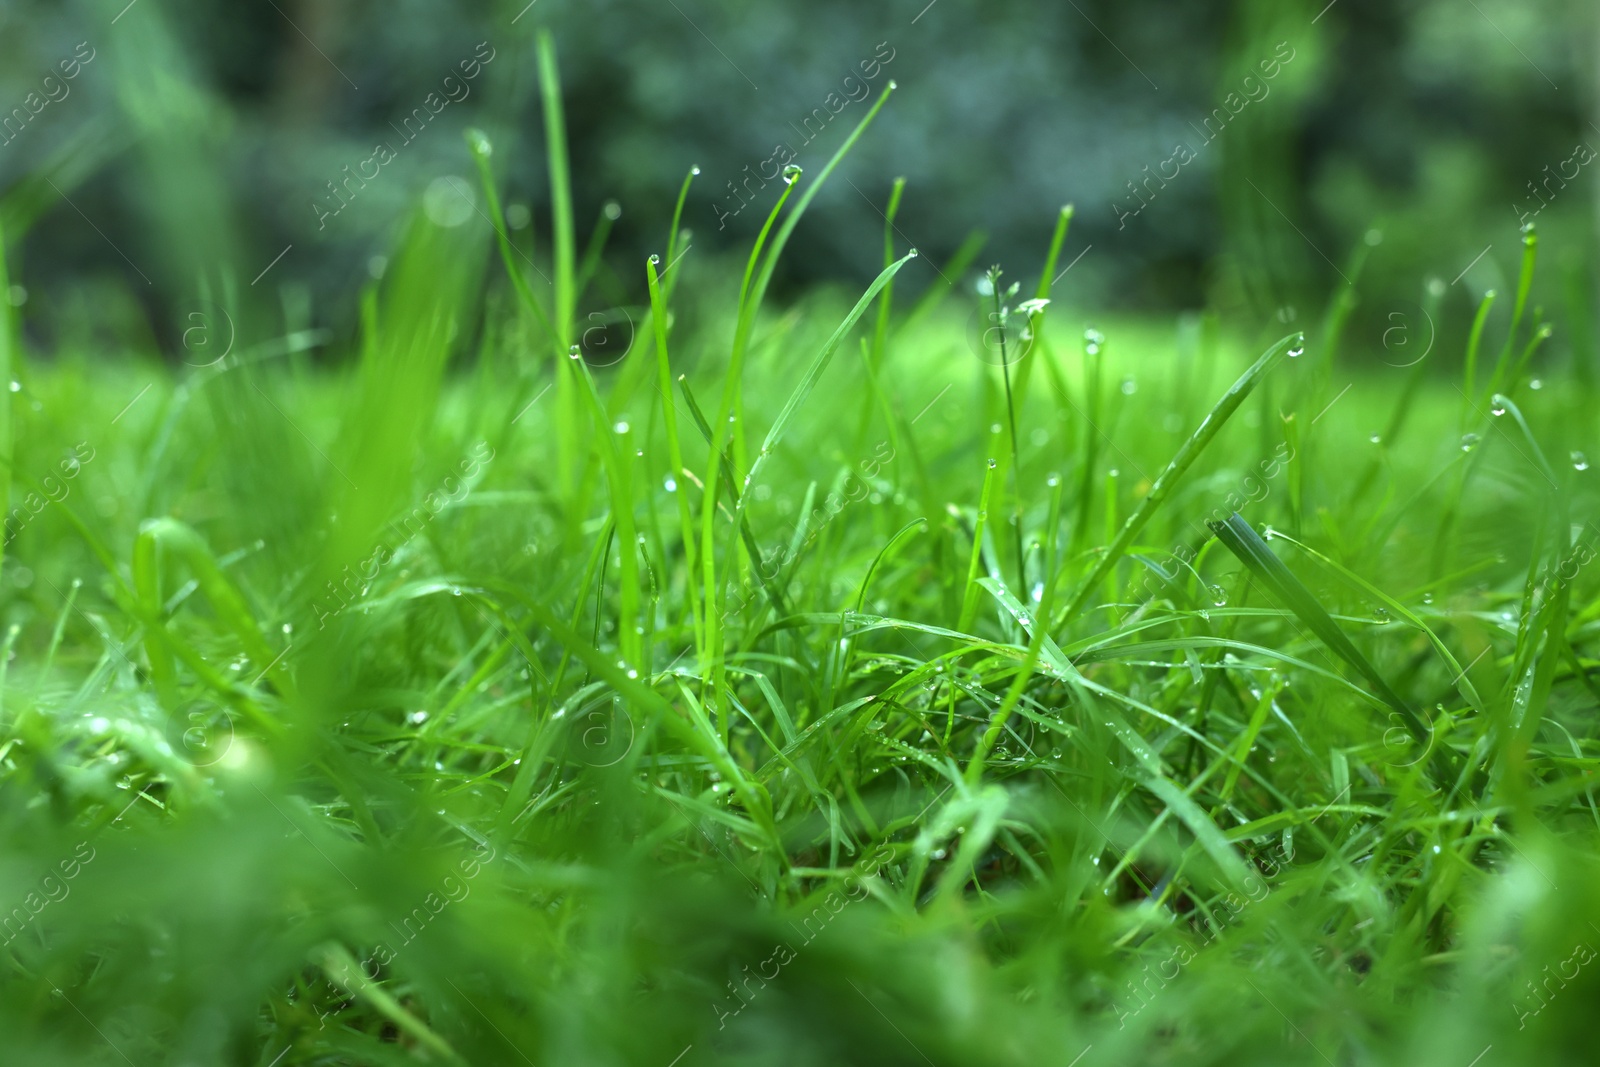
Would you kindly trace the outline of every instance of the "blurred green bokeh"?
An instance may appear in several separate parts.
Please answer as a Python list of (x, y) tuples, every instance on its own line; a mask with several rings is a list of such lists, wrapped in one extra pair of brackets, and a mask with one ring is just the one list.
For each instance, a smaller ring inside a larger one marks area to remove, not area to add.
[[(608, 200), (620, 204), (607, 270), (597, 281), (613, 304), (643, 304), (639, 258), (659, 248), (679, 180), (692, 163), (704, 170), (685, 213), (697, 257), (744, 246), (776, 194), (776, 149), (818, 167), (888, 78), (903, 89), (819, 205), (831, 222), (797, 233), (778, 284), (871, 276), (890, 178), (910, 179), (898, 223), (904, 241), (943, 261), (973, 229), (990, 235), (984, 260), (1036, 261), (1060, 203), (1079, 207), (1069, 257), (1089, 248), (1065, 297), (1106, 306), (1171, 309), (1208, 305), (1250, 319), (1313, 316), (1373, 226), (1384, 242), (1367, 265), (1368, 329), (1381, 332), (1394, 309), (1417, 305), (1429, 277), (1447, 284), (1487, 245), (1511, 246), (1522, 216), (1567, 235), (1549, 250), (1571, 294), (1593, 291), (1595, 179), (1569, 162), (1578, 143), (1597, 144), (1593, 6), (1574, 0), (1456, 0), (1122, 4), (952, 3), (617, 2), (406, 0), (384, 4), (346, 0), (72, 0), (0, 4), (0, 108), (14, 116), (0, 147), (0, 219), (22, 244), (33, 293), (25, 325), (47, 343), (94, 328), (154, 332), (172, 348), (197, 300), (245, 288), (283, 249), (293, 248), (252, 294), (276, 316), (284, 293), (308, 324), (349, 326), (359, 284), (382, 264), (411, 205), (429, 194), (438, 211), (466, 210), (448, 179), (472, 177), (459, 132), (474, 123), (493, 133), (513, 203), (549, 218), (531, 40), (536, 24), (551, 26), (561, 44), (579, 220), (597, 219)], [(737, 215), (736, 184), (761, 207)], [(1500, 284), (1489, 256), (1477, 288)], [(93, 53), (69, 80), (59, 64)]]

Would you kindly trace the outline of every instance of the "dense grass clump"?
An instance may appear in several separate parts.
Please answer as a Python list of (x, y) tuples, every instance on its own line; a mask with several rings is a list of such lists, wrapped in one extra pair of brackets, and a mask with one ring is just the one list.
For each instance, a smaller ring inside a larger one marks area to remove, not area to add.
[[(638, 280), (650, 303), (631, 317), (584, 318), (606, 268), (575, 237), (552, 49), (540, 49), (554, 215), (548, 244), (518, 241), (503, 223), (491, 140), (471, 134), (482, 213), (448, 228), (420, 214), (370, 292), (350, 359), (314, 362), (295, 323), (263, 326), (220, 358), (177, 365), (152, 352), (22, 351), (9, 321), (11, 491), (4, 572), (0, 1026), (7, 1064), (115, 1064), (1181, 1064), (1590, 1062), (1588, 1010), (1597, 990), (1596, 647), (1593, 394), (1541, 355), (1531, 231), (1510, 316), (1479, 315), (1467, 350), (1385, 367), (1344, 330), (1359, 272), (1317, 328), (1283, 337), (1234, 336), (1205, 315), (1167, 329), (1103, 320), (1093, 330), (1052, 286), (1072, 211), (1057, 218), (1041, 267), (989, 271), (974, 294), (972, 258), (930, 266), (897, 238), (889, 199), (883, 272), (864, 293), (818, 293), (778, 312), (764, 298), (788, 239), (888, 93), (820, 173), (792, 173), (742, 271), (686, 256), (678, 224)], [(894, 287), (916, 271), (926, 291), (909, 306)]]

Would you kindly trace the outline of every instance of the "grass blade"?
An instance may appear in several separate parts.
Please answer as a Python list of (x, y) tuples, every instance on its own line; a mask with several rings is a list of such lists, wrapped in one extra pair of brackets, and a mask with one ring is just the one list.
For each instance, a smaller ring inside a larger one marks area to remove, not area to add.
[(1051, 631), (1055, 632), (1066, 622), (1079, 614), (1097, 586), (1117, 563), (1187, 470), (1216, 436), (1222, 427), (1258, 384), (1285, 357), (1304, 345), (1304, 334), (1297, 333), (1284, 338), (1267, 350), (1230, 388), (1213, 408), (1153, 484), (1149, 493), (1128, 518), (1122, 529), (1068, 604), (1061, 616), (1052, 622)]
[(1273, 553), (1256, 531), (1236, 512), (1226, 521), (1207, 524), (1218, 538), (1267, 588), (1272, 595), (1287, 607), (1327, 645), (1365, 678), (1382, 700), (1398, 713), (1420, 745), (1429, 744), (1429, 730), (1415, 713), (1340, 629), (1315, 597)]

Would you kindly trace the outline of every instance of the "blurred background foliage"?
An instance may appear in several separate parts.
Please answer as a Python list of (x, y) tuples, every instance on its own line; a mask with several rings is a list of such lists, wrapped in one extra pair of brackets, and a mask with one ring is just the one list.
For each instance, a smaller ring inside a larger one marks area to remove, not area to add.
[[(560, 42), (579, 220), (598, 219), (608, 200), (621, 206), (599, 284), (603, 302), (643, 304), (642, 256), (661, 251), (678, 184), (691, 164), (703, 168), (687, 206), (693, 254), (699, 260), (746, 248), (776, 196), (776, 182), (752, 183), (757, 208), (723, 219), (732, 189), (787, 143), (802, 167), (820, 168), (865, 106), (847, 101), (862, 62), (890, 56), (867, 84), (874, 96), (894, 78), (902, 90), (817, 205), (826, 223), (803, 226), (780, 268), (789, 291), (824, 278), (866, 279), (877, 268), (881, 214), (893, 176), (909, 179), (898, 223), (902, 245), (916, 245), (941, 264), (974, 230), (988, 242), (978, 262), (1038, 263), (1058, 205), (1078, 207), (1067, 258), (1088, 250), (1060, 296), (1070, 302), (1134, 310), (1211, 307), (1254, 329), (1317, 314), (1366, 246), (1365, 306), (1351, 327), (1376, 342), (1396, 308), (1419, 308), (1429, 278), (1467, 308), (1467, 287), (1449, 285), (1480, 251), (1469, 285), (1505, 288), (1515, 267), (1517, 225), (1535, 207), (1568, 307), (1552, 353), (1589, 352), (1593, 332), (1576, 299), (1594, 293), (1593, 226), (1600, 181), (1583, 167), (1577, 177), (1544, 186), (1549, 205), (1530, 186), (1571, 165), (1580, 143), (1600, 147), (1593, 58), (1597, 17), (1582, 0), (1229, 0), (1142, 7), (1101, 0), (1068, 3), (672, 0), (68, 0), (0, 3), (0, 111), (25, 108), (0, 145), (0, 212), (32, 287), (23, 317), (44, 350), (103, 330), (118, 339), (151, 335), (171, 350), (195, 301), (235, 292), (271, 317), (243, 329), (276, 329), (289, 319), (353, 335), (358, 292), (382, 267), (408, 212), (425, 202), (449, 213), (452, 196), (474, 196), (461, 130), (472, 123), (494, 134), (500, 169), (541, 241), (549, 213), (531, 35), (548, 24)], [(494, 60), (408, 144), (394, 131), (486, 42)], [(1276, 53), (1280, 70), (1208, 145), (1203, 124)], [(380, 140), (396, 155), (334, 218), (329, 186), (371, 156)], [(59, 99), (30, 115), (41, 81), (85, 41), (94, 54)], [(1133, 187), (1172, 157), (1177, 143), (1197, 153), (1136, 217)], [(813, 111), (845, 99), (841, 117), (807, 145), (797, 131)], [(250, 285), (276, 254), (292, 246), (266, 283)]]

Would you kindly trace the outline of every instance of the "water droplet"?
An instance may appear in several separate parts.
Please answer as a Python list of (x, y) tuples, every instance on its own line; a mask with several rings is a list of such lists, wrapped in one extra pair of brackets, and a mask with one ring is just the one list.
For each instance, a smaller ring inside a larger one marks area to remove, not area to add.
[(796, 165), (790, 164), (785, 166), (782, 173), (782, 177), (785, 183), (792, 185), (803, 173), (803, 169)]
[(659, 265), (661, 261), (659, 254), (651, 254), (648, 258), (650, 264), (655, 265)]
[(428, 712), (424, 710), (418, 710), (408, 714), (408, 721), (415, 725), (419, 725), (425, 723), (429, 717)]
[(1287, 354), (1289, 358), (1297, 358), (1303, 355), (1305, 350), (1303, 342), (1296, 341), (1288, 350)]
[(572, 345), (569, 350), (569, 359), (578, 360), (582, 359), (579, 345)]
[(1476, 447), (1479, 441), (1479, 436), (1475, 433), (1468, 433), (1463, 435), (1460, 447), (1463, 452), (1470, 452)]
[(668, 476), (664, 482), (664, 488), (669, 493), (677, 491), (677, 484), (674, 478)]
[(614, 221), (621, 217), (622, 211), (619, 203), (615, 201), (607, 201), (603, 208), (603, 213), (608, 220)]
[(1589, 463), (1584, 453), (1580, 451), (1573, 451), (1570, 456), (1574, 469), (1579, 471), (1583, 471), (1589, 469)]
[(1542, 390), (1543, 386), (1542, 380), (1536, 378), (1530, 380), (1528, 384), (1530, 389), (1536, 391)]
[(10, 384), (10, 391), (13, 393), (17, 393), (21, 391), (22, 387), (21, 382), (14, 380)]
[(1501, 397), (1497, 395), (1494, 399), (1490, 411), (1492, 416), (1497, 417), (1501, 417), (1506, 413), (1507, 409), (1506, 401)]
[(992, 470), (997, 467), (997, 463), (995, 459), (991, 458), (988, 461), (988, 468)]
[(692, 165), (690, 173), (693, 175), (698, 176), (701, 172), (701, 168), (697, 165)]
[(1377, 433), (1370, 434), (1369, 440), (1373, 445), (1381, 444), (1381, 436)]
[(1218, 585), (1213, 585), (1211, 591), (1214, 605), (1219, 607), (1226, 606), (1226, 592), (1222, 586)]
[(1425, 593), (1422, 598), (1422, 603), (1425, 605), (1429, 605), (1433, 604), (1434, 600), (1433, 594), (1429, 593)]
[(991, 424), (990, 432), (993, 434), (999, 434), (1002, 430), (1002, 426), (997, 422)]
[(1123, 381), (1121, 385), (1121, 390), (1124, 395), (1131, 395), (1135, 393), (1137, 389), (1136, 380), (1129, 378)]
[(936, 860), (942, 860), (946, 858), (947, 852), (943, 847), (935, 850), (931, 853), (931, 857)]
[(638, 674), (637, 670), (630, 668), (626, 673), (628, 678), (633, 679), (638, 679)]
[(621, 434), (626, 434), (630, 429), (629, 424), (625, 421), (618, 421), (614, 428), (616, 433)]
[(1435, 854), (1439, 854), (1441, 851), (1441, 847), (1436, 844), (1432, 846), (1432, 852)]

